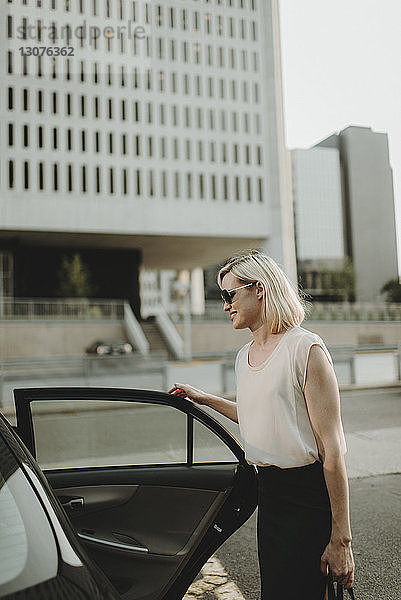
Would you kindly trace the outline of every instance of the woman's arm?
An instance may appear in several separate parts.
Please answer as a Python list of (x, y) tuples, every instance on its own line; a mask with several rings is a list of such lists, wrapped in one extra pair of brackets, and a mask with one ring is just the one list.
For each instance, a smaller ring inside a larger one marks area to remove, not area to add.
[(351, 545), (352, 540), (349, 513), (349, 495), (348, 482), (344, 458), (341, 446), (341, 433), (340, 400), (337, 382), (334, 370), (327, 359), (323, 350), (318, 346), (313, 346), (310, 351), (307, 369), (307, 376), (304, 392), (309, 415), (323, 461), (324, 475), (330, 499), (332, 516), (332, 526), (331, 539), (322, 556), (321, 563), (322, 571), (326, 573), (329, 565), (334, 579), (347, 587), (351, 587), (354, 580), (354, 563)]
[(210, 407), (238, 424), (237, 407), (236, 403), (223, 398), (205, 392), (187, 384), (176, 383), (168, 392), (183, 398), (187, 397), (194, 402), (202, 405), (206, 405)]

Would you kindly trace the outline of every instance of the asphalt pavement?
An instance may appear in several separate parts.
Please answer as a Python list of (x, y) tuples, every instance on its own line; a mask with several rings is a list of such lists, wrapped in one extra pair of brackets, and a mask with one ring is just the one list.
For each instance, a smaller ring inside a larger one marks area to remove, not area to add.
[[(347, 391), (342, 393), (342, 413), (348, 448), (347, 461), (350, 482), (351, 516), (356, 571), (355, 592), (356, 600), (401, 600), (401, 392), (401, 388)], [(247, 523), (222, 545), (214, 557), (219, 567), (226, 575), (231, 587), (227, 588), (227, 583), (219, 584), (217, 578), (215, 585), (209, 584), (214, 579), (207, 576), (207, 567), (200, 575), (197, 581), (189, 591), (187, 598), (201, 600), (259, 600), (259, 578), (256, 545), (256, 512)]]

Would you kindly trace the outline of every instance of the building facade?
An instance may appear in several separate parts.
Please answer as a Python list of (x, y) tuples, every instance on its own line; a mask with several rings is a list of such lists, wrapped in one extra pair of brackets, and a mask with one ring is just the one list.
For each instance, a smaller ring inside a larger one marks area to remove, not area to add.
[[(352, 296), (358, 301), (375, 302), (382, 300), (380, 290), (389, 279), (398, 279), (395, 211), (392, 173), (389, 158), (387, 134), (375, 132), (366, 127), (351, 126), (336, 134), (331, 136), (310, 149), (292, 151), (297, 254), (298, 266), (306, 291), (316, 297), (335, 296), (335, 290), (330, 290), (323, 278), (339, 282), (344, 281), (349, 287), (353, 278), (354, 294), (340, 290), (340, 297)], [(337, 272), (337, 281), (330, 273)]]
[(294, 277), (295, 261), (288, 157), (284, 148), (277, 0), (172, 0), (156, 2), (137, 0), (7, 0), (1, 19), (0, 97), (0, 251), (8, 270), (2, 285), (12, 277), (12, 294), (19, 296), (57, 296), (57, 276), (62, 258), (78, 251), (92, 275), (94, 293), (99, 297), (127, 297), (137, 306), (139, 269), (192, 269), (214, 264), (234, 251), (246, 247), (265, 247)]

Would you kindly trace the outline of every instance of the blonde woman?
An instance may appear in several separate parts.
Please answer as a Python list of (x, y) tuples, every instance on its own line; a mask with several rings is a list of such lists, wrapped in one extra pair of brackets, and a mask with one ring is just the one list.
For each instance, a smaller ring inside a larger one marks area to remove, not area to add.
[(250, 328), (253, 339), (239, 350), (236, 360), (237, 403), (215, 396), (186, 384), (176, 383), (169, 392), (211, 407), (239, 424), (247, 461), (257, 467), (259, 491), (258, 518), (258, 550), (263, 600), (293, 600), (297, 599), (320, 600), (324, 597), (329, 569), (335, 580), (350, 588), (354, 578), (354, 564), (351, 546), (348, 482), (344, 460), (345, 442), (341, 420), (339, 392), (331, 358), (321, 338), (300, 326), (305, 314), (301, 299), (279, 266), (269, 257), (255, 250), (228, 260), (217, 275), (225, 310), (229, 315), (234, 329)]

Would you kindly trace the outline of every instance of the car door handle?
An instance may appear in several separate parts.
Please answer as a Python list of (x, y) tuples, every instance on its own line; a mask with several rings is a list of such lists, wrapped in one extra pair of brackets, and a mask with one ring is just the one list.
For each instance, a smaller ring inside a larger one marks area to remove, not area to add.
[(72, 512), (78, 512), (83, 510), (84, 508), (84, 498), (82, 497), (61, 497), (60, 500), (61, 504), (63, 508), (68, 509)]
[(141, 545), (136, 545), (128, 543), (119, 542), (115, 542), (111, 540), (100, 538), (95, 535), (77, 532), (78, 537), (84, 541), (88, 542), (92, 542), (113, 548), (147, 553), (150, 550), (146, 547)]

